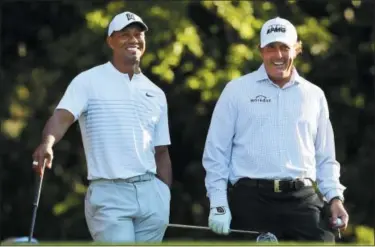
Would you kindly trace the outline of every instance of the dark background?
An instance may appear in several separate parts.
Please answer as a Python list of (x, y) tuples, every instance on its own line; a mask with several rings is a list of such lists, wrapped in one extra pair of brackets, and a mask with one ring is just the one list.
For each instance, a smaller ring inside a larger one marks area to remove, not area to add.
[[(166, 92), (169, 104), (170, 126), (172, 144), (170, 148), (174, 177), (171, 206), (171, 222), (198, 225), (207, 225), (208, 203), (204, 186), (204, 172), (201, 162), (203, 147), (213, 107), (224, 85), (233, 78), (257, 69), (261, 61), (257, 48), (261, 23), (278, 15), (288, 19), (296, 25), (304, 50), (295, 63), (300, 74), (323, 89), (329, 102), (331, 118), (334, 129), (338, 160), (342, 166), (342, 183), (347, 186), (345, 203), (350, 215), (350, 227), (343, 234), (343, 241), (373, 244), (374, 212), (374, 117), (375, 109), (374, 92), (375, 5), (375, 1), (340, 1), (310, 0), (289, 2), (281, 1), (216, 1), (125, 1), (7, 1), (1, 3), (1, 78), (0, 103), (1, 141), (1, 240), (11, 237), (28, 235), (34, 194), (35, 176), (31, 170), (32, 152), (40, 141), (42, 128), (73, 77), (80, 72), (108, 60), (110, 52), (105, 43), (107, 23), (114, 15), (122, 11), (128, 10), (140, 14), (151, 30), (146, 34), (147, 50), (142, 62), (144, 73)], [(61, 142), (55, 146), (54, 168), (46, 173), (34, 236), (43, 241), (90, 241), (83, 213), (83, 199), (87, 183), (85, 161), (78, 125), (74, 124)], [(168, 229), (165, 239), (205, 239), (213, 236), (206, 232)]]

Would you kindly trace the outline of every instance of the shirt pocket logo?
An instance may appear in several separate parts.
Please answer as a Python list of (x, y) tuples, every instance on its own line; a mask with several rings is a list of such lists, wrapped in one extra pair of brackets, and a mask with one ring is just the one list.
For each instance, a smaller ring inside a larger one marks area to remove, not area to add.
[(138, 116), (139, 115), (142, 122), (148, 126), (154, 126), (159, 121), (162, 107), (161, 108), (161, 103), (156, 93), (145, 91), (141, 91), (139, 95), (137, 107)]
[(250, 102), (253, 103), (271, 103), (271, 98), (268, 97), (263, 95), (256, 95), (258, 96), (252, 97), (250, 98)]

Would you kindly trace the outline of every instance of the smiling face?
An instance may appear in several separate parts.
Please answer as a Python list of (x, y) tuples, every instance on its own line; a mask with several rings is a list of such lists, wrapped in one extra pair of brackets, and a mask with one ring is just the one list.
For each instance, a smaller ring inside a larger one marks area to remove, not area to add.
[(126, 26), (123, 30), (113, 32), (112, 35), (107, 38), (107, 42), (109, 46), (113, 51), (113, 56), (121, 61), (122, 60), (126, 64), (132, 64), (139, 63), (142, 56), (144, 54), (146, 45), (144, 28), (140, 25), (136, 23)]
[(260, 49), (261, 54), (266, 71), (270, 79), (274, 82), (278, 84), (283, 84), (288, 82), (292, 75), (294, 58), (295, 60), (297, 53), (299, 53), (298, 42), (294, 47), (290, 47), (280, 42), (273, 42)]

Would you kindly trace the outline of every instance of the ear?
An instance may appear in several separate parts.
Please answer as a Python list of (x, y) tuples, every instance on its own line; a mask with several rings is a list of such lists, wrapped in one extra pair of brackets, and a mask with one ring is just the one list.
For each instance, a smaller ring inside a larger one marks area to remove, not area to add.
[(296, 47), (292, 47), (292, 49), (290, 49), (290, 58), (291, 56), (294, 60), (296, 58), (298, 53), (297, 52)]
[(302, 42), (300, 41), (298, 41), (295, 45), (293, 50), (294, 54), (293, 53), (294, 58), (301, 53), (302, 53)]
[(113, 40), (112, 36), (108, 36), (106, 40), (107, 41), (107, 45), (113, 50), (114, 48), (113, 44)]

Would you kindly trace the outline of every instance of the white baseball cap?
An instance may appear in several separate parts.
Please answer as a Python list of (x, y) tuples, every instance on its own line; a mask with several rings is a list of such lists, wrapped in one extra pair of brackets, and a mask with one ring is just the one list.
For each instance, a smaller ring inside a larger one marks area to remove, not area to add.
[(285, 44), (290, 47), (292, 47), (297, 41), (297, 33), (296, 29), (292, 23), (285, 19), (278, 17), (271, 19), (264, 23), (261, 30), (260, 39), (261, 39), (260, 43), (260, 47), (262, 48), (269, 44), (273, 42), (281, 42)]
[(114, 31), (118, 31), (133, 23), (137, 23), (141, 25), (144, 29), (145, 31), (149, 30), (147, 26), (139, 16), (131, 12), (124, 12), (115, 16), (110, 23), (108, 29), (108, 36), (110, 36)]

